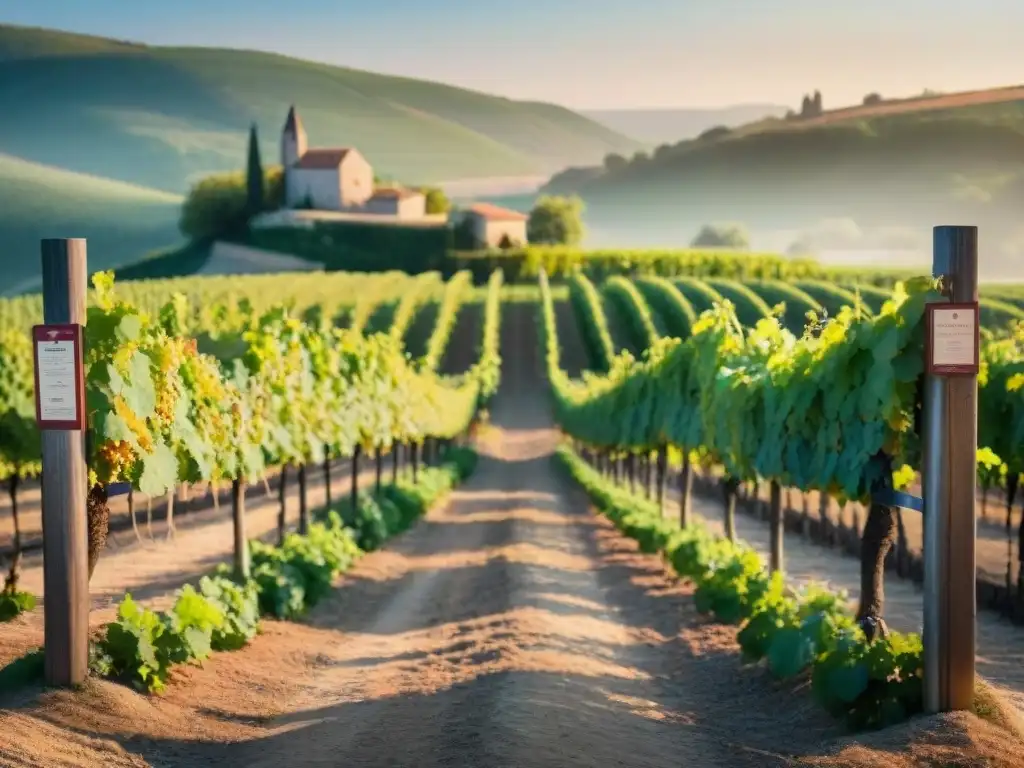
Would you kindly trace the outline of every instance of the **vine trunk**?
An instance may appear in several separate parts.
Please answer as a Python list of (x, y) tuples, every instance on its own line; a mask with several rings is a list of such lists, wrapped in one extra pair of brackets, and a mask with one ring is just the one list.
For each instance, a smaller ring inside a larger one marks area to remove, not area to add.
[(87, 497), (88, 551), (88, 575), (91, 580), (93, 574), (101, 553), (105, 547), (109, 530), (109, 522), (110, 514), (107, 487), (98, 484), (91, 488)]

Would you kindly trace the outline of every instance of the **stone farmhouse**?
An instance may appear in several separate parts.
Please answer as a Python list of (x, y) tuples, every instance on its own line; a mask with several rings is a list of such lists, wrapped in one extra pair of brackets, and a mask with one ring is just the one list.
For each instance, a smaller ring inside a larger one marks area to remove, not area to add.
[(358, 214), (384, 215), (404, 219), (417, 219), (425, 216), (425, 196), (419, 191), (395, 187), (375, 189), (373, 168), (356, 148), (309, 148), (306, 131), (293, 105), (289, 111), (281, 136), (281, 161), (284, 172), (285, 206), (289, 208), (307, 207), (319, 210)]
[[(487, 248), (497, 248), (507, 244), (515, 246), (527, 244), (527, 216), (519, 212), (487, 203), (477, 203), (453, 215), (453, 220), (457, 218), (468, 223), (478, 247)], [(457, 224), (461, 222), (452, 221)]]
[(289, 225), (310, 226), (314, 220), (351, 219), (416, 226), (425, 224), (454, 226), (462, 224), (472, 231), (477, 247), (489, 248), (527, 244), (527, 215), (484, 202), (451, 212), (450, 217), (426, 215), (426, 196), (419, 191), (398, 186), (375, 187), (373, 167), (358, 150), (352, 147), (332, 148), (309, 148), (306, 132), (293, 104), (289, 111), (281, 134), (280, 153), (284, 176), (285, 210), (262, 215), (255, 224), (259, 226)]

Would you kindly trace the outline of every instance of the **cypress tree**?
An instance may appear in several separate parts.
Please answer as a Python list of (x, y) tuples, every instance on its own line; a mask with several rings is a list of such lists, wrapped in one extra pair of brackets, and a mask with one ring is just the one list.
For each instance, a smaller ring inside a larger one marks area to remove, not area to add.
[(247, 167), (247, 207), (250, 216), (254, 216), (264, 210), (264, 176), (260, 156), (256, 126), (255, 122), (251, 127), (249, 138), (248, 160)]

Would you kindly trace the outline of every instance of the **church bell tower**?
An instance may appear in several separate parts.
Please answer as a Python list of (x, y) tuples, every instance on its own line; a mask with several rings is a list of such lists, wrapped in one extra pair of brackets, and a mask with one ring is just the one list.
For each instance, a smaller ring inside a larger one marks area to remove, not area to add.
[(293, 104), (289, 110), (286, 122), (282, 130), (281, 143), (281, 162), (285, 172), (296, 163), (307, 152), (307, 135)]

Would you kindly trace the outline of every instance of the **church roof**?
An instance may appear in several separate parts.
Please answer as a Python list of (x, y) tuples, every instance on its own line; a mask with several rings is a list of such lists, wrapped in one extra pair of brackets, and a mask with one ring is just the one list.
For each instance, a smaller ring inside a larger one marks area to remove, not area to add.
[(528, 220), (528, 216), (519, 212), (488, 203), (478, 203), (471, 206), (467, 209), (470, 213), (490, 221), (524, 221)]
[(285, 121), (285, 133), (289, 133), (294, 136), (297, 136), (305, 130), (302, 127), (302, 122), (299, 118), (299, 114), (295, 110), (295, 104), (292, 104), (288, 111), (288, 120)]
[(296, 167), (304, 169), (315, 169), (324, 170), (338, 168), (352, 150), (351, 148), (322, 148), (307, 150), (297, 162)]

